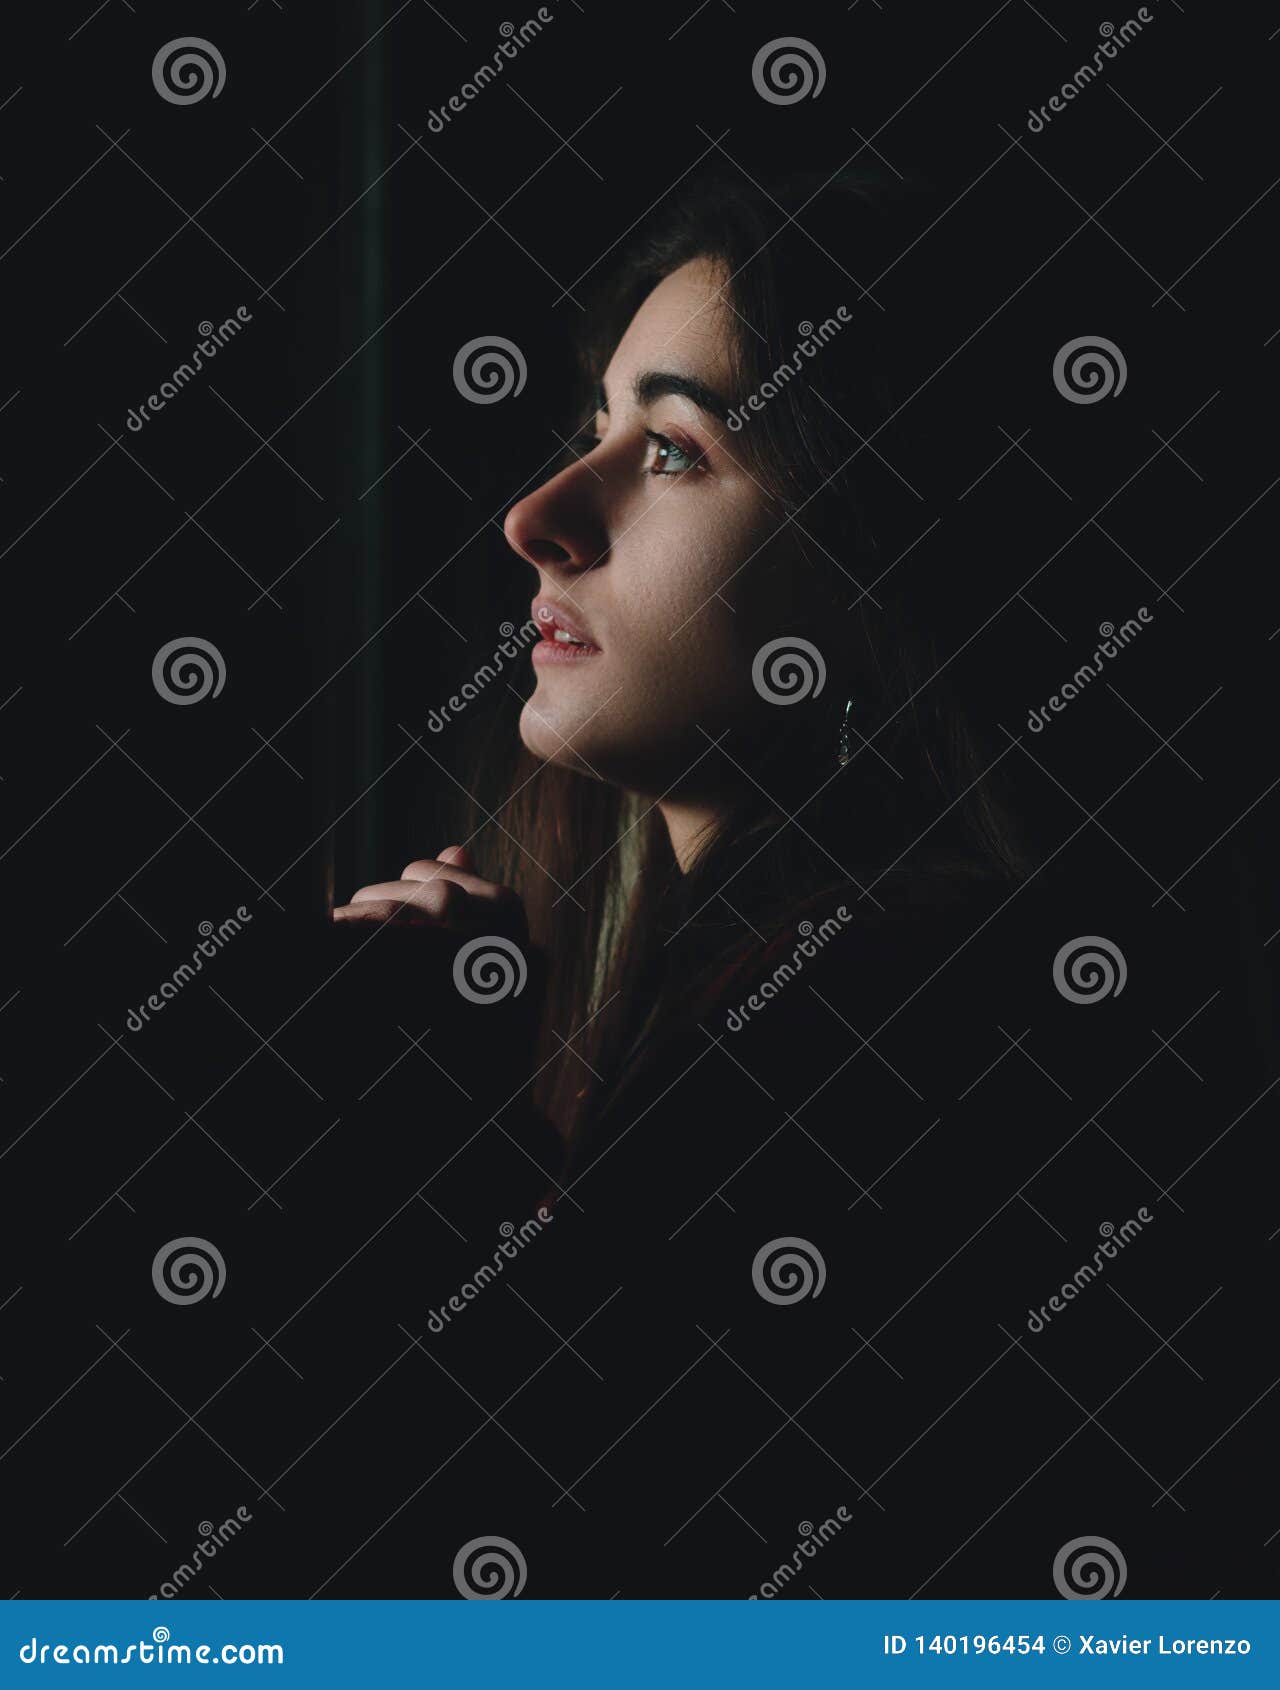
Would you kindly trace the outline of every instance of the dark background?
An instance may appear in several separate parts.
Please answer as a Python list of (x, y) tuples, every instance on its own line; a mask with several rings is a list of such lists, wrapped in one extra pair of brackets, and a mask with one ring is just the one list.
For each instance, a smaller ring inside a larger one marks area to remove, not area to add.
[[(1274, 1128), (1276, 848), (1274, 481), (1275, 161), (1269, 116), (1275, 47), (1254, 10), (1154, 3), (1152, 22), (1041, 135), (1025, 121), (1095, 50), (1099, 20), (1067, 4), (799, 6), (763, 17), (718, 1), (683, 12), (572, 4), (438, 137), (426, 120), (495, 48), (502, 10), (425, 4), (190, 6), (85, 1), (4, 25), (0, 117), (5, 353), (0, 409), (5, 943), (0, 1044), (6, 1254), (0, 1311), (11, 1592), (144, 1595), (188, 1552), (198, 1520), (274, 1510), (261, 1488), (285, 1471), (272, 1553), (226, 1557), (208, 1576), (222, 1595), (265, 1595), (292, 1556), (325, 1577), (397, 1503), (398, 1464), (377, 1412), (324, 1441), (390, 1363), (383, 1337), (430, 1298), (412, 1286), (429, 1209), (401, 1215), (420, 1166), (416, 1128), (360, 1100), (398, 1054), (424, 1121), (460, 1122), (450, 1080), (405, 1041), (392, 992), (327, 949), (326, 902), (447, 843), (445, 815), (461, 789), (484, 793), (481, 747), (510, 745), (524, 667), (437, 738), (426, 719), (526, 613), (534, 581), (503, 545), (500, 519), (560, 450), (566, 365), (585, 290), (634, 223), (703, 158), (719, 154), (750, 174), (795, 164), (831, 172), (850, 157), (926, 177), (938, 195), (918, 242), (883, 280), (834, 272), (814, 318), (875, 298), (919, 331), (912, 420), (954, 439), (951, 482), (918, 495), (920, 546), (944, 547), (973, 588), (964, 667), (980, 728), (1013, 751), (1023, 815), (1146, 909), (1185, 968), (1176, 996), (1192, 1025), (1142, 1123), (1158, 1189), (1197, 1165), (1167, 1259), (1125, 1290), (1167, 1334), (1232, 1271), (1198, 1355), (1209, 1384), (1178, 1448), (1211, 1487), (1240, 1499), (1233, 1563), (1264, 1584), (1279, 1515), (1251, 1476), (1273, 1408), (1274, 1341), (1243, 1293), (1265, 1284), (1276, 1219), (1267, 1157)], [(217, 1238), (237, 1270), (216, 1305), (175, 1311), (150, 1292), (150, 1261), (167, 1238)], [(820, 99), (774, 108), (751, 89), (754, 53), (783, 28), (819, 45), (828, 74)], [(1049, 377), (1058, 346), (1095, 331), (1124, 349), (1128, 384), (1114, 402), (1068, 405)], [(529, 367), (524, 391), (495, 405), (468, 404), (451, 379), (457, 348), (490, 332), (517, 343)], [(218, 98), (172, 106), (151, 85), (152, 56), (180, 33), (211, 38), (228, 67)], [(1025, 717), (1142, 603), (1155, 619), (1108, 676), (1037, 738)], [(184, 634), (212, 641), (226, 662), (220, 696), (177, 709), (152, 687), (155, 651)], [(141, 1035), (124, 1017), (241, 904), (254, 925)], [(124, 419), (196, 346), (199, 324), (244, 306), (252, 320), (138, 435)], [(946, 1595), (982, 1589), (980, 1544), (956, 1565)], [(416, 1424), (424, 1378), (384, 1411), (402, 1431)], [(992, 1166), (1021, 1123), (993, 1122)], [(1103, 1356), (1134, 1339), (1099, 1325)]]

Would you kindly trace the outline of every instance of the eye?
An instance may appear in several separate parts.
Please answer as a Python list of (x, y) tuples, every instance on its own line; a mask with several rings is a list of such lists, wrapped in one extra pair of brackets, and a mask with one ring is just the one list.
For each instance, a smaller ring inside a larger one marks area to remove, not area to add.
[(700, 459), (699, 455), (666, 436), (646, 428), (645, 433), (656, 449), (652, 458), (646, 465), (646, 472), (655, 475), (667, 475), (680, 474), (700, 468)]

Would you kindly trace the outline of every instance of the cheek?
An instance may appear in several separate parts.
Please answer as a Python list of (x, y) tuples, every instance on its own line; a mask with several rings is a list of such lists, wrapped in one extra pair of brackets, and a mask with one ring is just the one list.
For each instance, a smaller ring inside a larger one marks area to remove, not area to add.
[[(575, 751), (605, 778), (652, 777), (657, 762), (673, 759), (681, 769), (704, 743), (697, 729), (712, 733), (759, 713), (762, 707), (752, 676), (753, 659), (762, 642), (783, 632), (785, 583), (779, 581), (781, 542), (773, 537), (777, 521), (732, 499), (697, 500), (695, 489), (688, 496), (670, 500), (634, 522), (626, 544), (611, 560), (608, 596), (610, 640), (599, 668), (547, 672), (522, 720), (522, 738), (538, 754), (573, 764)], [(572, 750), (562, 738), (572, 735)]]
[(649, 532), (644, 549), (620, 571), (616, 588), (626, 626), (635, 635), (635, 646), (658, 660), (676, 654), (683, 662), (697, 656), (721, 669), (744, 649), (750, 636), (745, 623), (758, 621), (755, 614), (744, 619), (739, 611), (759, 601), (761, 576), (771, 551), (770, 534), (758, 512), (743, 509), (736, 501), (707, 499), (691, 512), (692, 496), (672, 513), (663, 533)]
[(679, 569), (663, 571), (660, 585), (650, 582), (641, 620), (646, 632), (636, 658), (646, 666), (655, 690), (670, 691), (665, 704), (655, 700), (656, 707), (668, 718), (677, 708), (696, 708), (700, 719), (727, 722), (752, 712), (759, 702), (751, 671), (756, 654), (769, 640), (795, 633), (792, 599), (796, 583), (795, 561), (786, 532), (779, 534), (758, 519), (726, 522), (722, 531), (704, 538), (701, 547), (685, 549)]
[(617, 702), (629, 716), (648, 719), (658, 732), (670, 732), (683, 722), (719, 720), (726, 711), (737, 713), (750, 687), (751, 648), (741, 623), (715, 590), (731, 571), (709, 571), (691, 566), (685, 574), (661, 583), (648, 583), (628, 619), (629, 636), (621, 653), (618, 680), (624, 689)]

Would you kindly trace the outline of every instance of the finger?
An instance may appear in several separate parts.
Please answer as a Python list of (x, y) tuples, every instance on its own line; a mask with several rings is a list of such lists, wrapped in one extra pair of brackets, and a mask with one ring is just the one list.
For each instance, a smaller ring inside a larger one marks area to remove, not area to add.
[(438, 861), (451, 864), (465, 871), (474, 872), (474, 862), (470, 852), (465, 845), (450, 845), (438, 853)]
[(434, 925), (429, 916), (415, 906), (390, 900), (336, 906), (331, 914), (334, 923), (348, 923), (372, 926), (387, 924), (408, 926), (429, 927)]
[(401, 882), (413, 882), (422, 883), (439, 880), (448, 880), (457, 884), (469, 894), (501, 903), (512, 899), (517, 895), (510, 889), (458, 866), (435, 859), (420, 859), (406, 865), (400, 877)]
[(390, 903), (407, 906), (438, 925), (452, 925), (463, 922), (468, 910), (477, 915), (485, 906), (455, 881), (443, 877), (422, 881), (388, 881), (360, 888), (350, 901), (353, 906)]

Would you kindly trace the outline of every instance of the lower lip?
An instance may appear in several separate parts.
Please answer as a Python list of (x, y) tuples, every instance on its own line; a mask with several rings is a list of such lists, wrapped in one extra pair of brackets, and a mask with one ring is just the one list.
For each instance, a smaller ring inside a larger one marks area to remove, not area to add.
[(532, 650), (532, 662), (539, 665), (558, 664), (577, 664), (600, 655), (600, 648), (592, 646), (583, 646), (542, 639)]

